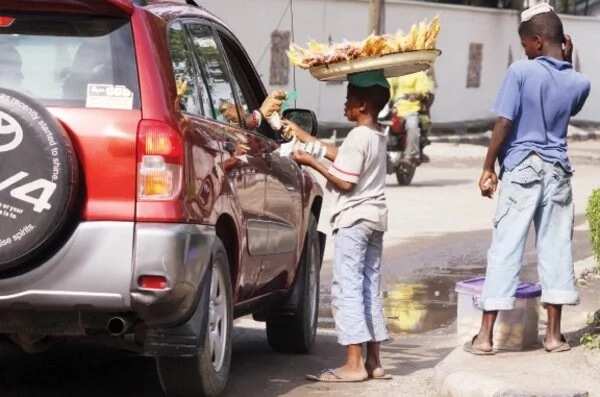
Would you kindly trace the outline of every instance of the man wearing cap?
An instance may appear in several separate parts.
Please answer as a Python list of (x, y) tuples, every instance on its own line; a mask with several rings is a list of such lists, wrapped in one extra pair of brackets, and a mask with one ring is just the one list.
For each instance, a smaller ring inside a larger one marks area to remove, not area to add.
[(564, 34), (562, 22), (550, 5), (542, 3), (524, 12), (519, 32), (528, 60), (516, 62), (510, 67), (499, 93), (493, 110), (498, 115), (479, 184), (481, 195), (492, 198), (499, 182), (495, 170), (495, 161), (499, 160), (502, 183), (494, 225), (493, 239), (488, 254), (487, 273), (480, 304), (483, 314), (479, 334), (465, 344), (465, 351), (480, 355), (494, 354), (493, 331), (498, 311), (513, 309), (525, 245), (531, 225), (535, 226), (539, 273), (542, 290), (541, 300), (548, 312), (548, 325), (543, 344), (546, 351), (553, 353), (567, 351), (571, 348), (561, 332), (562, 305), (578, 304), (578, 293), (576, 289), (571, 246), (574, 210), (571, 183), (573, 169), (568, 157), (566, 136), (570, 119), (582, 109), (590, 92), (590, 80), (573, 70), (571, 59), (573, 47), (570, 38)]
[[(327, 179), (329, 189), (333, 192), (331, 221), (335, 245), (332, 292), (332, 306), (339, 344), (346, 347), (346, 363), (339, 368), (326, 370), (316, 376), (307, 376), (311, 380), (323, 382), (357, 382), (369, 379), (389, 379), (382, 367), (379, 355), (380, 343), (388, 339), (382, 304), (381, 279), (383, 234), (387, 229), (387, 206), (384, 192), (386, 175), (386, 149), (387, 139), (377, 123), (377, 116), (390, 99), (389, 85), (381, 70), (350, 75), (345, 110), (346, 118), (356, 124), (339, 148), (319, 142), (326, 147), (326, 158), (334, 163), (327, 167), (308, 153), (294, 152), (294, 159), (299, 163), (313, 168)], [(313, 142), (317, 140), (293, 123), (285, 121), (286, 132), (292, 132), (301, 142)], [(365, 343), (367, 347), (367, 358), (363, 358), (362, 348)]]

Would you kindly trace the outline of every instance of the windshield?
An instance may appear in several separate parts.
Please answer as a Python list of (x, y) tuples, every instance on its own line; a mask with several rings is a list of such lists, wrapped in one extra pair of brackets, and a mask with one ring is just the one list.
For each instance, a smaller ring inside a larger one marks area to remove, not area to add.
[(24, 15), (20, 14), (11, 16), (15, 21), (0, 28), (0, 87), (11, 89), (32, 97), (49, 106), (126, 109), (140, 108), (138, 77), (131, 28), (128, 20), (115, 18), (41, 15)]

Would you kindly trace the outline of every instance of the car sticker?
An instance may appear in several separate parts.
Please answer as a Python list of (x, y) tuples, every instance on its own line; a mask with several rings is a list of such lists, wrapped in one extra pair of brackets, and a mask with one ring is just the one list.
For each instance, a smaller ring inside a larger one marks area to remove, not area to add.
[(134, 102), (134, 93), (125, 86), (121, 85), (103, 84), (88, 84), (87, 91), (86, 108), (100, 108), (109, 109), (132, 110)]

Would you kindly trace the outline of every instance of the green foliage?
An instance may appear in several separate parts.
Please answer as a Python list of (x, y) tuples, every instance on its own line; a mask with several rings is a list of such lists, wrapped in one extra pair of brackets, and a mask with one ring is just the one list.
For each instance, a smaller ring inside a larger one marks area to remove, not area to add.
[(594, 350), (600, 349), (600, 335), (597, 334), (587, 333), (581, 337), (580, 341), (581, 345), (582, 345), (589, 349)]
[(588, 204), (587, 211), (587, 217), (590, 227), (591, 232), (592, 248), (598, 262), (600, 263), (600, 189), (594, 191), (590, 197)]

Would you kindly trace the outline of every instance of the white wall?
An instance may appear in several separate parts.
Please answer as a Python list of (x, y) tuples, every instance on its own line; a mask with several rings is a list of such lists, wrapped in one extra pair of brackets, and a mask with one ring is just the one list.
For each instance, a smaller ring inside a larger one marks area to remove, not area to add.
[[(493, 115), (489, 111), (508, 65), (510, 46), (514, 61), (523, 57), (517, 32), (519, 16), (515, 11), (489, 9), (400, 0), (386, 0), (386, 31), (391, 32), (401, 29), (408, 30), (413, 23), (439, 15), (443, 23), (438, 46), (444, 53), (435, 66), (438, 88), (433, 113), (434, 121), (441, 122), (459, 121), (485, 118)], [(201, 3), (224, 20), (244, 44), (268, 87), (270, 60), (270, 35), (273, 30), (290, 30), (292, 21), (289, 9), (290, 0), (202, 0)], [(295, 41), (303, 46), (310, 38), (325, 42), (331, 37), (334, 41), (363, 39), (368, 33), (368, 0), (293, 0)], [(299, 97), (298, 105), (315, 110), (322, 121), (344, 121), (342, 110), (346, 88), (342, 85), (328, 85), (314, 80), (307, 71), (296, 70), (296, 78)], [(596, 51), (600, 28), (600, 18), (563, 16), (566, 30), (573, 35), (578, 52), (582, 71), (592, 80), (593, 87), (600, 89), (600, 51)], [(484, 43), (481, 87), (476, 89), (466, 89), (469, 46), (471, 42)], [(582, 120), (600, 121), (600, 94), (593, 92), (590, 100), (578, 118)], [(293, 89), (292, 83), (284, 89)]]

